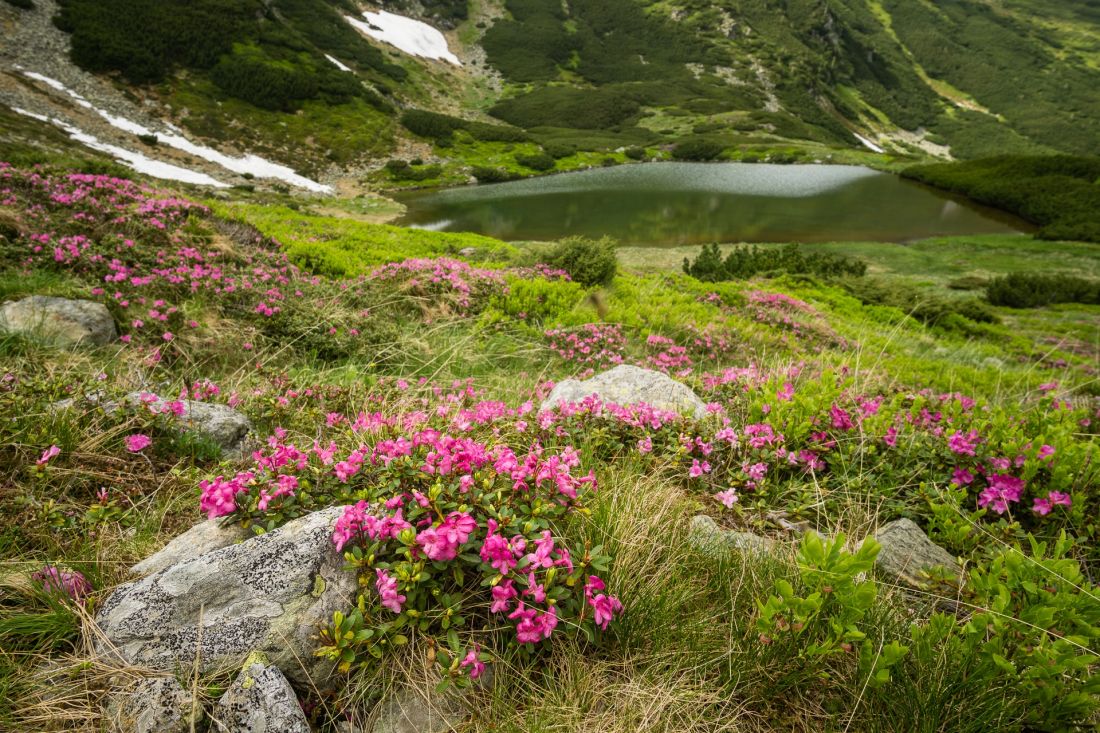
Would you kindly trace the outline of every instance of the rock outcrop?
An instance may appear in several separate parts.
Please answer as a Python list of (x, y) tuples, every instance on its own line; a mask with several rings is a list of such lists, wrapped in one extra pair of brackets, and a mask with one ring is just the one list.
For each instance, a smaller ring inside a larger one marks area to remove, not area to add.
[(688, 543), (694, 548), (711, 557), (721, 557), (733, 552), (748, 553), (763, 553), (772, 550), (775, 544), (773, 540), (750, 533), (722, 529), (712, 517), (705, 515), (696, 515), (691, 522)]
[[(250, 420), (240, 412), (224, 404), (189, 400), (178, 400), (183, 406), (182, 414), (175, 418), (183, 430), (200, 436), (216, 444), (224, 450), (231, 451), (239, 448), (252, 427)], [(141, 392), (135, 392), (127, 395), (127, 401), (135, 406), (141, 404)], [(165, 402), (166, 398), (162, 398), (160, 403), (154, 403), (154, 407)]]
[(957, 578), (961, 578), (961, 571), (955, 557), (931, 541), (921, 528), (911, 520), (902, 518), (884, 525), (876, 532), (875, 539), (881, 544), (881, 549), (876, 559), (876, 568), (885, 574), (914, 587), (920, 587), (924, 582), (924, 573), (937, 567), (942, 567)]
[(107, 729), (115, 733), (187, 733), (192, 730), (191, 721), (193, 715), (202, 716), (201, 708), (196, 708), (191, 694), (173, 677), (146, 678), (130, 689), (112, 691), (108, 698), (105, 714)]
[(97, 302), (42, 296), (32, 296), (0, 305), (0, 329), (41, 339), (59, 346), (67, 347), (81, 345), (102, 346), (117, 340), (118, 335), (115, 322), (105, 306)]
[(212, 721), (211, 730), (220, 733), (310, 733), (310, 727), (294, 691), (286, 677), (261, 654), (254, 654), (248, 659), (234, 682), (216, 704), (211, 714)]
[(96, 645), (97, 655), (115, 655), (125, 662), (167, 671), (194, 665), (197, 656), (201, 671), (236, 666), (251, 652), (262, 652), (292, 680), (321, 686), (331, 675), (333, 663), (314, 657), (318, 628), (331, 622), (334, 611), (353, 608), (359, 585), (353, 573), (343, 570), (344, 560), (332, 543), (332, 527), (344, 509), (336, 507), (305, 516), (271, 532), (185, 560), (136, 581), (121, 586), (107, 599), (95, 619), (103, 635)]
[(698, 420), (706, 416), (706, 405), (690, 388), (663, 373), (630, 365), (621, 365), (583, 381), (568, 379), (558, 383), (541, 406), (541, 410), (551, 409), (561, 403), (578, 402), (592, 395), (597, 395), (602, 401), (622, 405), (643, 403), (664, 410), (689, 414)]
[(225, 524), (220, 520), (208, 520), (198, 524), (170, 541), (164, 548), (133, 566), (130, 570), (134, 575), (148, 575), (168, 568), (176, 564), (199, 556), (208, 552), (240, 542), (250, 536), (249, 531), (238, 524)]

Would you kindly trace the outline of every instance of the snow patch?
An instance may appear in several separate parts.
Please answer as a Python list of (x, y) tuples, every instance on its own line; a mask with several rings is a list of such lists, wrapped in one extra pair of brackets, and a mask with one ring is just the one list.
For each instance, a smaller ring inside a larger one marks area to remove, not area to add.
[(363, 12), (366, 21), (350, 16), (345, 16), (346, 20), (359, 31), (375, 39), (393, 46), (410, 55), (435, 60), (444, 60), (457, 66), (462, 65), (459, 59), (450, 50), (445, 36), (437, 29), (420, 21), (381, 10), (377, 12)]
[(138, 152), (132, 151), (101, 141), (97, 138), (74, 127), (57, 118), (52, 118), (15, 107), (14, 112), (44, 122), (53, 123), (69, 135), (71, 139), (88, 147), (114, 156), (117, 161), (126, 165), (138, 172), (155, 178), (218, 188), (229, 188), (228, 184), (219, 181), (206, 174), (150, 158)]
[[(289, 167), (277, 164), (250, 153), (242, 157), (235, 157), (193, 142), (176, 132), (157, 132), (131, 120), (94, 107), (80, 95), (64, 86), (61, 82), (46, 76), (23, 70), (24, 75), (42, 82), (55, 89), (66, 93), (83, 106), (93, 110), (113, 127), (135, 135), (155, 135), (160, 143), (177, 149), (220, 166), (237, 174), (250, 174), (258, 178), (273, 178), (316, 193), (332, 193), (332, 188), (300, 175)], [(216, 180), (207, 176), (210, 181)]]
[(339, 70), (347, 72), (352, 72), (353, 70), (342, 62), (331, 55), (325, 54), (326, 59), (336, 66)]
[(857, 133), (853, 132), (853, 135), (866, 147), (876, 153), (883, 153), (887, 152), (883, 148), (867, 138)]

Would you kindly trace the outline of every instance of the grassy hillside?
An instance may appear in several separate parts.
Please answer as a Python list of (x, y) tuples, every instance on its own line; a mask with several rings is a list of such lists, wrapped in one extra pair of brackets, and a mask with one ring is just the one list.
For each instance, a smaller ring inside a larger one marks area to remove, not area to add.
[[(977, 322), (958, 311), (926, 324), (916, 308), (872, 300), (869, 288), (788, 272), (708, 284), (671, 271), (641, 273), (628, 264), (605, 285), (578, 285), (587, 247), (520, 250), (485, 238), (407, 231), (250, 201), (202, 202), (116, 178), (0, 166), (0, 301), (35, 294), (88, 298), (107, 305), (119, 327), (120, 341), (100, 348), (59, 349), (29, 334), (0, 333), (0, 509), (8, 519), (0, 530), (0, 726), (7, 730), (97, 730), (104, 693), (142, 674), (89, 658), (90, 618), (130, 566), (215, 507), (211, 487), (237, 481), (224, 520), (269, 529), (316, 507), (421, 492), (444, 507), (497, 518), (510, 535), (547, 530), (577, 565), (541, 577), (563, 620), (544, 642), (518, 645), (515, 620), (490, 611), (487, 584), (501, 580), (477, 552), (486, 535), (480, 523), (462, 555), (401, 576), (402, 611), (381, 607), (371, 564), (383, 560), (396, 576), (407, 560), (383, 544), (366, 554), (361, 619), (373, 634), (347, 646), (348, 670), (335, 696), (296, 690), (319, 731), (369, 715), (396, 684), (427, 677), (468, 684), (462, 655), (474, 648), (496, 670), (491, 688), (474, 693), (465, 731), (1067, 730), (1096, 724), (1100, 610), (1097, 604), (1097, 387), (1100, 305), (992, 311), (1001, 323)], [(886, 291), (932, 286), (943, 299), (951, 282), (1047, 265), (1029, 237), (849, 247)], [(690, 386), (711, 406), (705, 419), (590, 402), (533, 415), (552, 383), (621, 362), (664, 371)], [(107, 411), (103, 402), (137, 390), (237, 406), (255, 425), (257, 457), (228, 455), (143, 406)], [(966, 566), (926, 576), (915, 590), (873, 567), (875, 528), (900, 517), (910, 518)], [(527, 494), (506, 461), (425, 474), (428, 445), (459, 462), (514, 454), (556, 476)], [(760, 552), (716, 551), (691, 535), (697, 515), (775, 543)], [(587, 573), (598, 573), (622, 606), (600, 629), (582, 612)], [(1095, 246), (1079, 245), (1057, 264), (1094, 277), (1100, 268)], [(195, 676), (180, 669), (186, 687), (214, 700), (231, 672)], [(921, 287), (919, 256), (950, 251)], [(304, 467), (274, 462), (266, 456), (300, 450)], [(42, 568), (53, 567), (64, 587), (43, 582)], [(461, 626), (439, 625), (461, 607)], [(75, 398), (74, 409), (51, 409), (61, 398)], [(262, 499), (274, 485), (295, 489)], [(368, 639), (394, 639), (390, 651)]]

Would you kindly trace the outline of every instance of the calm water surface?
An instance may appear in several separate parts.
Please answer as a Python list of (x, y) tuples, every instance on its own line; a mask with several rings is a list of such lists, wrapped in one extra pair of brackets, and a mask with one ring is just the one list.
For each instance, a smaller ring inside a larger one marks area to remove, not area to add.
[(400, 224), (446, 231), (476, 232), (511, 241), (556, 239), (568, 235), (612, 236), (624, 244), (661, 246), (705, 243), (710, 241), (817, 242), (845, 240), (904, 241), (933, 236), (1020, 232), (1026, 224), (939, 194), (894, 175), (856, 166), (674, 163), (655, 163), (596, 169), (506, 183), (400, 194), (396, 198), (408, 207)]

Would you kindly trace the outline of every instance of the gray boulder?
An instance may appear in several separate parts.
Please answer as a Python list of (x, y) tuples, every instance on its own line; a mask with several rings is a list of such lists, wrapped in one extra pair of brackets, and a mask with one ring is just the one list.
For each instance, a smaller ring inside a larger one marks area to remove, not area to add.
[(711, 557), (723, 557), (735, 552), (744, 553), (765, 553), (773, 549), (775, 545), (774, 540), (749, 533), (722, 529), (712, 517), (705, 515), (696, 515), (691, 521), (688, 542), (690, 546)]
[(211, 714), (213, 731), (221, 733), (310, 733), (310, 727), (293, 689), (287, 679), (277, 667), (271, 665), (263, 654), (253, 654), (246, 661), (241, 671), (231, 686), (216, 704)]
[(881, 544), (881, 549), (876, 559), (876, 568), (885, 574), (914, 587), (920, 587), (924, 584), (923, 573), (940, 565), (957, 578), (961, 578), (961, 570), (955, 557), (931, 541), (921, 528), (912, 521), (904, 518), (883, 525), (874, 537)]
[(251, 532), (237, 524), (225, 524), (223, 520), (207, 520), (196, 525), (170, 541), (164, 548), (130, 568), (131, 573), (138, 575), (148, 575), (168, 568), (180, 562), (194, 558), (211, 551), (237, 543), (249, 537)]
[(0, 329), (36, 337), (59, 346), (91, 345), (100, 346), (116, 341), (118, 336), (115, 322), (105, 306), (96, 302), (44, 296), (31, 296), (18, 301), (7, 302), (0, 306)]
[(593, 394), (598, 395), (602, 401), (622, 405), (645, 403), (659, 409), (690, 414), (698, 420), (706, 416), (706, 405), (690, 388), (660, 372), (629, 365), (621, 365), (583, 381), (568, 379), (558, 383), (539, 409), (548, 410), (564, 402), (578, 402)]
[(95, 645), (97, 655), (119, 658), (125, 663), (166, 670), (194, 665), (197, 655), (201, 671), (237, 666), (252, 651), (266, 652), (271, 661), (295, 681), (323, 686), (331, 677), (334, 663), (314, 657), (319, 627), (330, 623), (334, 612), (353, 608), (359, 585), (354, 573), (343, 570), (344, 560), (332, 543), (332, 527), (344, 508), (336, 507), (304, 516), (272, 532), (183, 561), (119, 588), (105, 601), (95, 620), (101, 632)]
[[(213, 442), (224, 450), (231, 451), (239, 448), (252, 428), (250, 421), (245, 415), (224, 404), (187, 400), (180, 400), (183, 405), (183, 413), (177, 418), (183, 430), (199, 435)], [(126, 396), (127, 401), (133, 405), (141, 405), (140, 392), (134, 392)], [(154, 408), (170, 400), (162, 397), (160, 403), (152, 403)]]
[(117, 690), (111, 692), (108, 698), (105, 714), (108, 730), (119, 733), (186, 733), (192, 729), (191, 720), (193, 715), (202, 716), (201, 707), (196, 708), (191, 694), (173, 677), (146, 678), (133, 687), (125, 691)]

